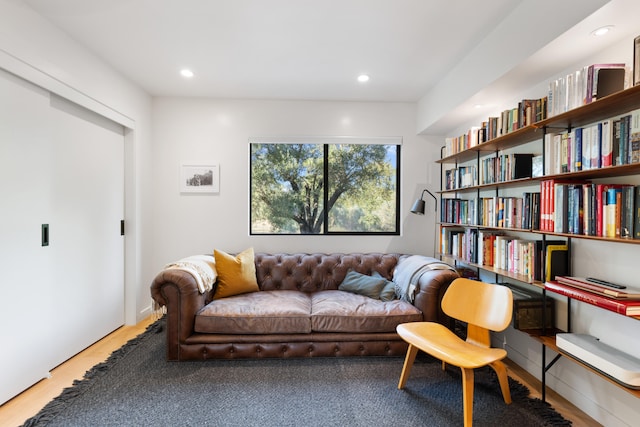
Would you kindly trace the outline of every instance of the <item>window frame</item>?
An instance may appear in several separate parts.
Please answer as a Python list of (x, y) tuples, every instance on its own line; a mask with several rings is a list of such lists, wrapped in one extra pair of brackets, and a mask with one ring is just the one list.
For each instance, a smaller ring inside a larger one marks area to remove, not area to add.
[[(401, 157), (402, 137), (270, 137), (251, 137), (248, 145), (249, 159), (249, 214), (248, 223), (250, 236), (327, 236), (331, 235), (338, 236), (401, 236)], [(252, 144), (313, 144), (322, 146), (323, 154), (323, 207), (328, 206), (329, 188), (329, 146), (334, 145), (362, 144), (369, 145), (391, 145), (396, 147), (395, 196), (395, 219), (394, 226), (395, 230), (391, 231), (330, 231), (328, 226), (329, 222), (329, 211), (323, 208), (323, 220), (322, 231), (318, 233), (266, 233), (254, 232), (252, 223), (253, 211), (252, 200), (253, 192)]]

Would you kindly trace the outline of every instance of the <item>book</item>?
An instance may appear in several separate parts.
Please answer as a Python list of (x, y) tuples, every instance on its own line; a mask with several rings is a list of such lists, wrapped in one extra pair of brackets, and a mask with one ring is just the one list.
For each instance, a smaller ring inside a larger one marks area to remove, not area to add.
[(613, 128), (611, 120), (606, 120), (602, 122), (601, 131), (601, 166), (604, 167), (613, 166), (613, 153), (612, 132), (612, 128)]
[(554, 280), (558, 276), (563, 276), (567, 274), (569, 262), (568, 257), (568, 245), (566, 244), (553, 245), (549, 245), (546, 247), (545, 272), (545, 281)]
[(630, 163), (640, 163), (640, 109), (633, 111), (630, 115), (629, 144), (630, 150)]
[[(614, 227), (613, 230), (615, 230), (615, 217), (609, 218), (610, 215), (616, 215), (615, 206), (609, 207), (609, 200), (615, 203), (615, 199), (609, 199), (609, 190), (614, 189), (620, 189), (624, 186), (620, 184), (596, 184), (596, 192), (595, 196), (596, 210), (596, 236), (604, 237), (615, 237), (615, 232), (610, 236), (609, 236), (607, 226), (609, 225)], [(611, 194), (615, 195), (615, 192)]]
[(620, 229), (620, 238), (632, 238), (634, 234), (634, 203), (635, 191), (634, 186), (629, 185), (622, 189), (622, 207)]
[(640, 239), (640, 185), (636, 185), (634, 188), (634, 198), (633, 221), (633, 235), (634, 239)]
[(563, 173), (569, 172), (570, 156), (569, 157), (570, 152), (569, 145), (569, 134), (564, 132), (561, 136), (561, 165), (560, 172)]
[(537, 240), (533, 242), (533, 279), (537, 281), (542, 281), (544, 274), (544, 268), (543, 259), (546, 255), (547, 250), (549, 246), (560, 245), (564, 245), (567, 243), (562, 240)]
[(577, 128), (573, 131), (573, 135), (572, 139), (574, 148), (574, 156), (572, 157), (574, 160), (573, 167), (573, 171), (582, 171), (582, 158), (583, 154), (582, 149), (582, 138), (583, 128)]
[(596, 205), (595, 198), (596, 184), (589, 183), (582, 186), (583, 192), (583, 230), (581, 234), (595, 236), (596, 234)]
[(544, 285), (545, 289), (555, 293), (559, 294), (596, 306), (621, 314), (628, 316), (640, 316), (640, 301), (633, 301), (617, 300), (600, 295), (555, 281), (547, 281)]
[(566, 285), (575, 287), (611, 298), (617, 299), (640, 300), (640, 289), (628, 286), (624, 289), (618, 289), (590, 281), (583, 277), (578, 277), (562, 275), (558, 275), (554, 280)]
[(531, 178), (532, 174), (532, 164), (533, 154), (517, 153), (509, 155), (511, 160), (510, 167), (509, 179)]
[[(593, 64), (588, 67), (587, 72), (587, 90), (586, 103), (590, 103), (602, 97), (623, 89), (624, 85), (624, 63), (610, 63), (608, 64)], [(622, 87), (617, 88), (619, 85), (617, 80), (622, 76)], [(615, 72), (603, 72), (603, 70), (622, 70)]]
[(568, 224), (568, 232), (572, 234), (583, 234), (584, 230), (584, 195), (583, 186), (588, 184), (576, 184), (568, 186), (569, 194), (569, 201)]
[(612, 121), (612, 134), (611, 138), (612, 144), (612, 157), (613, 165), (617, 165), (621, 164), (620, 153), (621, 123), (621, 119), (616, 119)]
[(582, 166), (582, 170), (587, 170), (592, 168), (591, 163), (591, 145), (593, 129), (593, 126), (588, 126), (582, 129), (582, 157), (581, 162)]
[(630, 116), (628, 115), (620, 118), (619, 127), (618, 155), (620, 165), (627, 164), (630, 162), (628, 160), (629, 134)]
[(602, 123), (598, 123), (593, 125), (591, 131), (591, 144), (590, 167), (592, 169), (601, 167), (602, 139), (603, 128)]
[(544, 222), (545, 220), (543, 231), (549, 231), (559, 233), (568, 233), (568, 228), (569, 220), (574, 218), (569, 218), (569, 187), (572, 185), (580, 185), (588, 183), (584, 181), (560, 179), (541, 180), (541, 197), (543, 205), (542, 210)]
[(531, 193), (531, 229), (536, 230), (540, 230), (540, 204), (541, 206), (540, 197), (540, 192)]
[[(619, 228), (618, 216), (619, 208), (619, 204), (618, 197), (622, 190), (619, 186), (607, 189), (606, 198), (606, 223), (602, 225), (604, 228), (604, 232), (603, 236), (608, 237), (616, 237), (616, 228), (620, 229)], [(619, 229), (618, 231), (618, 237), (619, 235)]]
[(593, 96), (595, 99), (599, 99), (624, 89), (625, 73), (624, 64), (616, 64), (618, 65), (622, 65), (622, 67), (608, 68), (602, 68), (597, 71), (595, 79), (593, 83), (595, 87), (593, 92)]

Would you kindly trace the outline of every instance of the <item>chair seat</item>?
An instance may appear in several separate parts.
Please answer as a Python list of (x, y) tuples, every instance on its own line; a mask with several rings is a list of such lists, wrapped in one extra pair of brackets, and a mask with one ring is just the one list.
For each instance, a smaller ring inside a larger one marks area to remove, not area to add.
[(443, 325), (431, 322), (412, 322), (399, 325), (397, 329), (398, 334), (408, 343), (433, 356), (449, 364), (469, 369), (473, 369), (490, 364), (498, 360), (505, 358), (507, 354), (506, 350), (499, 348), (486, 348), (464, 341)]

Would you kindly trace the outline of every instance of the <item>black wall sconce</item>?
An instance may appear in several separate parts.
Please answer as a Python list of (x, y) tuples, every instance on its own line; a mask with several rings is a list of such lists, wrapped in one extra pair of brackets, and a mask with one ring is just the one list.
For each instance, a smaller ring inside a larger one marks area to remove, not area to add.
[[(416, 200), (411, 209), (411, 212), (418, 215), (425, 215), (425, 206), (426, 204), (424, 198), (425, 193), (428, 193), (434, 200), (434, 210), (436, 213), (433, 217), (437, 225), (437, 220), (438, 220), (435, 216), (437, 215), (437, 199), (429, 190), (425, 189), (422, 192), (422, 193), (420, 198)], [(436, 242), (437, 236), (437, 232), (434, 236), (433, 256), (436, 257), (436, 250), (437, 246)]]
[(437, 212), (437, 199), (429, 190), (425, 189), (422, 192), (420, 199), (417, 199), (413, 205), (411, 209), (412, 213), (420, 215), (424, 215), (425, 213), (425, 205), (424, 194), (427, 193), (433, 198), (435, 203), (434, 204), (435, 212)]

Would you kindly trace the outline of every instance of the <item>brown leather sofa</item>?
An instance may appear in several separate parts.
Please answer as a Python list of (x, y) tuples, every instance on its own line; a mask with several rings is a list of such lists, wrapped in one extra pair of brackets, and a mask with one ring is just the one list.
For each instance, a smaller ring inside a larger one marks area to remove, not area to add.
[[(371, 253), (335, 254), (277, 254), (255, 253), (256, 276), (260, 290), (252, 294), (261, 294), (265, 291), (287, 291), (304, 299), (329, 295), (329, 307), (351, 303), (353, 312), (346, 316), (334, 316), (321, 321), (322, 326), (305, 331), (283, 327), (281, 331), (257, 328), (249, 333), (239, 333), (234, 330), (236, 323), (248, 325), (254, 320), (250, 314), (228, 319), (226, 323), (214, 318), (206, 317), (208, 312), (222, 302), (231, 303), (235, 297), (212, 300), (214, 290), (200, 294), (195, 278), (187, 272), (176, 269), (165, 269), (156, 276), (151, 286), (151, 294), (156, 303), (166, 307), (167, 360), (185, 360), (219, 358), (313, 357), (324, 356), (404, 355), (407, 345), (395, 332), (395, 323), (409, 321), (430, 321), (449, 322), (439, 306), (447, 286), (459, 275), (451, 269), (436, 269), (423, 271), (417, 280), (413, 303), (397, 300), (388, 303), (337, 290), (350, 269), (369, 276), (375, 271), (390, 281), (398, 264), (410, 255)], [(367, 313), (369, 306), (375, 307), (377, 318), (361, 317), (358, 313)], [(384, 319), (385, 315), (394, 316), (400, 308), (411, 312), (403, 317)], [(243, 313), (258, 305), (250, 299), (244, 301)], [(287, 306), (275, 300), (267, 299), (269, 306)], [(271, 292), (276, 298), (288, 294)], [(247, 298), (264, 297), (265, 295), (246, 295)], [(441, 262), (431, 257), (433, 264)], [(381, 306), (383, 315), (379, 316)]]

